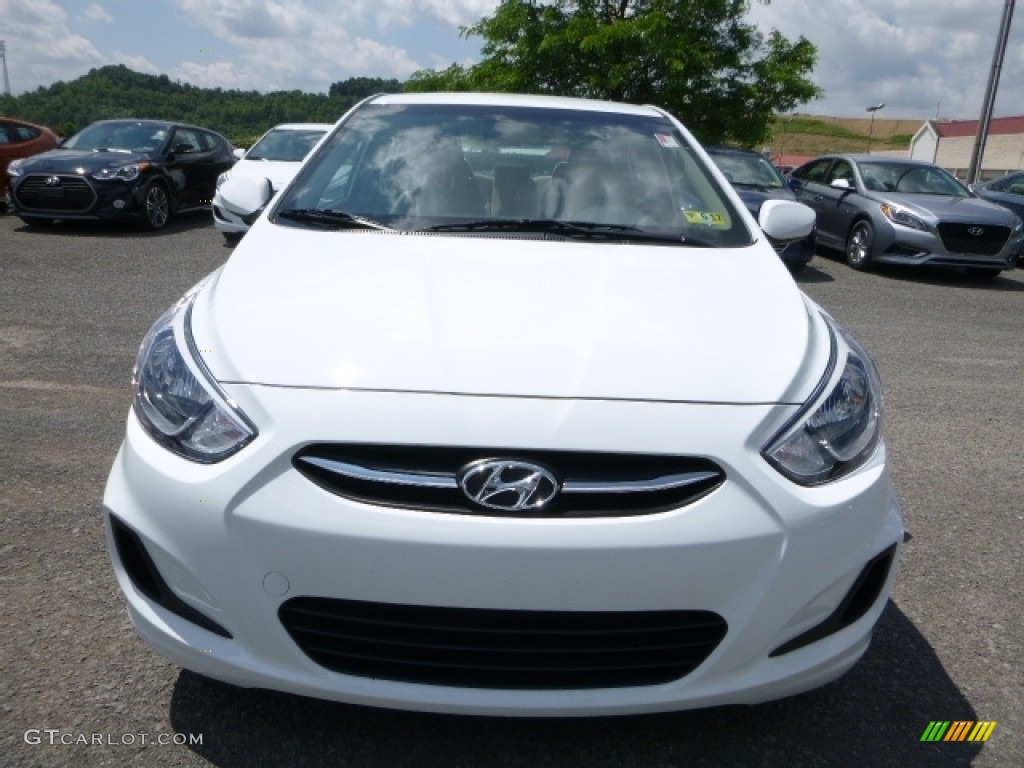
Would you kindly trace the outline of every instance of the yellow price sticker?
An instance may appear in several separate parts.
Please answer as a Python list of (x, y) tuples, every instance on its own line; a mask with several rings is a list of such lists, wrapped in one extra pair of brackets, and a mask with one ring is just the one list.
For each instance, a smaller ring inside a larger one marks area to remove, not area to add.
[(724, 214), (715, 212), (689, 210), (685, 210), (684, 215), (689, 223), (723, 228), (728, 226), (728, 222)]

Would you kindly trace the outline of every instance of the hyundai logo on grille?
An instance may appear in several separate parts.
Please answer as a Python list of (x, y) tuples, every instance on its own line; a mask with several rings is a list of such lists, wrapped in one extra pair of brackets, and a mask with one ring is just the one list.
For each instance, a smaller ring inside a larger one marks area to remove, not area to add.
[(976, 226), (972, 226), (967, 230), (970, 235), (975, 236), (981, 236), (984, 232), (984, 228)]
[(549, 502), (558, 492), (558, 483), (553, 474), (544, 468), (532, 463), (515, 460), (484, 459), (464, 466), (459, 474), (459, 484), (465, 494), (471, 501), (488, 508), (510, 512), (537, 509)]
[(57, 176), (48, 176), (45, 181), (45, 186), (57, 186), (61, 184), (61, 179)]

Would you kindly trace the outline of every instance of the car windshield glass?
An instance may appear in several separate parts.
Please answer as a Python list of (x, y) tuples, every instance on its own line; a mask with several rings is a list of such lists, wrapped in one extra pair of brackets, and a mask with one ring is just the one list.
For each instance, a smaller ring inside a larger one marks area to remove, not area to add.
[(275, 129), (269, 132), (254, 145), (245, 155), (246, 159), (251, 160), (285, 161), (296, 162), (301, 161), (324, 135), (325, 130), (309, 130)]
[(712, 153), (711, 157), (733, 185), (766, 189), (778, 189), (785, 186), (783, 179), (777, 170), (762, 155), (739, 153)]
[[(599, 111), (528, 107), (417, 105), (366, 105), (353, 114), (308, 162), (276, 206), (276, 210), (328, 210), (365, 218), (396, 230), (423, 230), (478, 237), (525, 236), (560, 237), (570, 235), (568, 228), (552, 226), (551, 222), (572, 222), (577, 228), (602, 224), (601, 239), (628, 242), (702, 243), (714, 248), (748, 245), (754, 238), (686, 138), (668, 118)], [(307, 218), (271, 216), (283, 226), (316, 226)], [(518, 223), (512, 228), (499, 224), (510, 220)]]
[(868, 189), (879, 191), (959, 197), (971, 197), (970, 191), (953, 176), (946, 171), (935, 166), (905, 163), (879, 162), (860, 162), (860, 172)]
[(132, 121), (126, 122), (96, 123), (88, 127), (66, 141), (63, 145), (64, 149), (87, 150), (117, 150), (131, 152), (155, 152), (162, 146), (167, 137), (167, 129), (160, 124)]

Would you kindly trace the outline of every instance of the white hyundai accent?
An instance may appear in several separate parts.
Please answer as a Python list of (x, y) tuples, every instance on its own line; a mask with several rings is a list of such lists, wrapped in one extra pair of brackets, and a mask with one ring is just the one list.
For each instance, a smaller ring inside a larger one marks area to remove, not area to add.
[(302, 161), (333, 126), (329, 124), (313, 123), (288, 123), (275, 126), (268, 131), (247, 151), (235, 150), (238, 159), (230, 169), (220, 174), (216, 182), (216, 190), (211, 207), (215, 227), (229, 243), (236, 243), (249, 229), (249, 223), (241, 213), (231, 209), (220, 194), (220, 187), (229, 179), (245, 178), (264, 181), (270, 185), (271, 194), (283, 188), (297, 172)]
[(768, 201), (756, 222), (690, 133), (661, 108), (559, 98), (472, 94), (373, 96), (347, 113), (277, 197), (253, 180), (228, 180), (220, 192), (237, 210), (263, 213), (227, 262), (158, 319), (141, 344), (134, 374), (134, 403), (104, 497), (105, 517), (114, 568), (135, 628), (156, 650), (186, 668), (227, 682), (367, 705), (489, 715), (600, 715), (762, 702), (817, 687), (842, 675), (863, 654), (892, 587), (905, 528), (886, 464), (879, 379), (868, 355), (832, 318), (801, 293), (772, 248), (808, 235), (814, 214), (796, 202)]

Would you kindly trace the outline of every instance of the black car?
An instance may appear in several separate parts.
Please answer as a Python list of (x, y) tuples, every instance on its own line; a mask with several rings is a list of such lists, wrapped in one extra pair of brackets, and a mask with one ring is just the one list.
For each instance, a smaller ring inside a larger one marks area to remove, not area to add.
[(47, 223), (57, 219), (86, 220), (138, 217), (147, 228), (157, 230), (164, 227), (173, 213), (210, 206), (219, 174), (230, 168), (235, 160), (230, 143), (222, 136), (210, 130), (186, 124), (153, 120), (122, 119), (95, 122), (51, 151), (13, 162), (8, 169), (12, 210), (27, 224)]
[[(796, 200), (796, 196), (778, 170), (762, 155), (754, 151), (722, 147), (705, 147), (707, 152), (732, 185), (752, 215), (756, 219), (765, 200)], [(797, 272), (813, 258), (816, 242), (814, 231), (806, 239), (786, 245), (771, 243), (791, 272)]]

